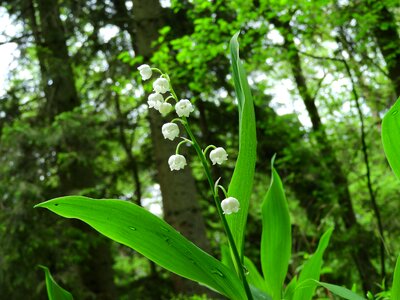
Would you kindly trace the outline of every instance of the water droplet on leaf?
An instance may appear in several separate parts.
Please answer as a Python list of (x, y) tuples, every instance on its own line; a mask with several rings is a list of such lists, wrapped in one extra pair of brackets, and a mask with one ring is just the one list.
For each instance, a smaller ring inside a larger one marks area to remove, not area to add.
[(215, 268), (211, 270), (211, 273), (215, 274), (221, 277), (226, 277), (224, 275), (219, 269)]
[(249, 271), (245, 265), (242, 265), (245, 277), (246, 276), (250, 275), (249, 274)]
[(170, 232), (170, 231), (167, 227), (163, 227), (162, 225), (161, 229), (165, 232)]
[(134, 227), (130, 227), (128, 228), (134, 231), (138, 230)]
[(394, 110), (392, 113), (393, 116), (397, 114), (398, 112), (398, 110)]

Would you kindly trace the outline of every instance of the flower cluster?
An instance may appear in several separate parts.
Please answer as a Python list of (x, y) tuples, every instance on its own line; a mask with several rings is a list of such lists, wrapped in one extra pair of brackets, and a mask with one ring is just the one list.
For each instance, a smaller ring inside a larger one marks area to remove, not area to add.
[[(180, 131), (178, 125), (173, 122), (178, 121), (188, 127), (187, 119), (194, 111), (194, 107), (189, 99), (178, 99), (171, 86), (168, 75), (164, 74), (159, 70), (148, 65), (145, 64), (138, 67), (138, 69), (143, 80), (147, 80), (151, 78), (154, 70), (162, 75), (153, 82), (153, 93), (150, 94), (147, 101), (149, 108), (153, 108), (161, 113), (162, 116), (165, 116), (173, 110), (173, 106), (167, 101), (173, 98), (176, 102), (175, 107), (175, 111), (178, 117), (170, 122), (163, 125), (161, 130), (164, 138), (172, 141), (179, 136)], [(186, 158), (183, 155), (179, 154), (179, 148), (182, 143), (190, 142), (191, 144), (196, 143), (196, 140), (190, 141), (184, 138), (183, 141), (179, 143), (176, 149), (176, 153), (167, 160), (171, 171), (184, 169), (187, 164)], [(220, 165), (228, 159), (228, 155), (224, 148), (210, 145), (202, 153), (202, 157), (204, 158), (208, 149), (213, 148), (210, 152), (209, 157), (213, 165), (217, 164)], [(240, 205), (238, 200), (232, 197), (228, 197), (221, 202), (221, 206), (223, 213), (229, 215), (229, 214), (238, 212)], [(170, 93), (164, 98), (163, 94)]]

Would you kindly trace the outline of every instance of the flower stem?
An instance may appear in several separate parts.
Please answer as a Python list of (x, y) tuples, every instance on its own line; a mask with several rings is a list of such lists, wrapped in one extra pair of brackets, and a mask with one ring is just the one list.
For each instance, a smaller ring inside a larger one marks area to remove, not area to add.
[[(187, 118), (183, 116), (181, 121), (187, 132), (191, 140), (197, 154), (200, 159), (202, 164), (205, 171), (206, 176), (210, 186), (218, 213), (222, 221), (225, 232), (228, 238), (229, 244), (231, 248), (237, 268), (237, 272), (239, 276), (243, 283), (244, 287), (248, 300), (254, 300), (248, 283), (245, 276), (242, 261), (240, 257), (232, 234), (228, 224), (225, 216), (223, 213), (220, 202), (221, 202), (218, 193), (215, 189), (215, 184), (212, 178), (210, 169), (205, 156), (198, 143), (190, 128)], [(170, 91), (171, 94), (177, 102), (179, 100), (173, 88), (168, 75), (166, 75), (166, 79), (169, 81)]]
[(183, 123), (186, 130), (201, 161), (207, 178), (211, 189), (213, 193), (213, 196), (218, 213), (222, 221), (224, 229), (227, 235), (229, 243), (231, 247), (236, 264), (238, 273), (243, 283), (247, 296), (248, 300), (253, 300), (252, 294), (244, 273), (242, 261), (241, 260), (232, 234), (228, 224), (225, 216), (223, 213), (220, 203), (221, 202), (217, 191), (216, 193), (214, 187), (215, 186), (214, 182), (212, 178), (210, 169), (207, 162), (206, 158), (190, 128), (189, 124), (186, 118), (187, 117), (183, 117), (184, 122)]
[(208, 150), (212, 148), (215, 149), (216, 149), (216, 146), (212, 145), (210, 145), (206, 147), (203, 151), (204, 156), (205, 156)]

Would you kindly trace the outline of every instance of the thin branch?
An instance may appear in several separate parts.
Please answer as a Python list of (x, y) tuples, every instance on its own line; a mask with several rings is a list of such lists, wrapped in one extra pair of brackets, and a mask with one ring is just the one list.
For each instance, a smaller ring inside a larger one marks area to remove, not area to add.
[(343, 59), (342, 61), (345, 67), (347, 73), (352, 85), (352, 91), (356, 105), (361, 125), (360, 128), (361, 137), (362, 151), (366, 168), (367, 185), (371, 203), (377, 222), (380, 238), (380, 249), (381, 271), (381, 275), (384, 279), (386, 274), (385, 267), (385, 243), (383, 227), (379, 208), (377, 204), (374, 191), (372, 185), (371, 176), (370, 165), (366, 141), (364, 117), (362, 112), (358, 93), (355, 87), (356, 86), (349, 66), (346, 60)]

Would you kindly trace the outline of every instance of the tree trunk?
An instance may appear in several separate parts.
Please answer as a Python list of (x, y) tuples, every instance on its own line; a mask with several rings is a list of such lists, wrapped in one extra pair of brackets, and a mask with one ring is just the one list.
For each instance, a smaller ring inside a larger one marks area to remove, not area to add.
[[(64, 112), (71, 111), (80, 105), (80, 100), (75, 86), (75, 82), (68, 52), (64, 30), (60, 17), (58, 2), (50, 0), (32, 0), (29, 4), (29, 22), (36, 42), (43, 87), (46, 99), (45, 109), (42, 113), (50, 124), (56, 116)], [(93, 242), (90, 247), (89, 253), (79, 267), (81, 279), (87, 288), (96, 295), (96, 299), (115, 299), (116, 295), (113, 280), (112, 258), (110, 248), (110, 241), (99, 235), (92, 230), (88, 231), (86, 226), (82, 223), (72, 223), (87, 234), (86, 240)], [(71, 163), (66, 169), (59, 169), (60, 185), (55, 196), (68, 194), (77, 189), (92, 186), (96, 179), (92, 168), (78, 161)], [(61, 152), (69, 151), (59, 146), (56, 151)], [(75, 145), (79, 141), (71, 141)]]
[[(298, 90), (307, 110), (312, 123), (312, 128), (319, 146), (320, 155), (330, 172), (332, 182), (336, 190), (337, 200), (340, 206), (340, 215), (345, 227), (346, 232), (350, 233), (347, 238), (346, 243), (355, 263), (359, 273), (364, 291), (375, 290), (375, 283), (380, 282), (377, 270), (374, 267), (369, 256), (368, 250), (370, 244), (366, 238), (373, 235), (368, 235), (359, 223), (357, 222), (349, 191), (347, 178), (342, 169), (335, 152), (329, 140), (319, 114), (314, 98), (311, 94), (306, 82), (301, 63), (299, 52), (294, 43), (293, 37), (295, 36), (293, 31), (288, 21), (284, 22), (274, 17), (271, 21), (280, 32), (284, 39), (284, 47), (288, 53), (288, 57), (292, 71)], [(356, 234), (360, 234), (361, 238), (356, 241), (354, 239)]]
[[(155, 164), (157, 168), (157, 180), (160, 186), (162, 196), (164, 217), (166, 221), (190, 240), (206, 251), (210, 248), (206, 235), (205, 223), (201, 211), (200, 205), (197, 198), (197, 193), (194, 178), (188, 165), (184, 170), (171, 172), (168, 165), (168, 160), (169, 156), (174, 154), (177, 142), (171, 142), (164, 139), (161, 132), (161, 128), (165, 121), (158, 112), (150, 108), (149, 117)], [(158, 31), (164, 24), (162, 13), (162, 8), (158, 0), (153, 0), (143, 1), (137, 0), (133, 1), (133, 11), (134, 19), (130, 16), (125, 6), (124, 1), (118, 0), (113, 0), (118, 15), (116, 24), (128, 32), (133, 42), (133, 47), (137, 55), (143, 56), (145, 61), (148, 63), (154, 51), (151, 45), (158, 37)], [(208, 292), (208, 290), (198, 284), (174, 275), (173, 280), (175, 291), (179, 293), (191, 294)]]
[(397, 97), (400, 96), (400, 37), (397, 28), (396, 21), (393, 14), (392, 14), (387, 7), (378, 1), (374, 3), (375, 7), (371, 7), (367, 3), (367, 9), (371, 8), (376, 11), (376, 15), (377, 19), (375, 23), (377, 25), (373, 28), (373, 32), (380, 50), (386, 63), (390, 79), (393, 83), (394, 88)]

